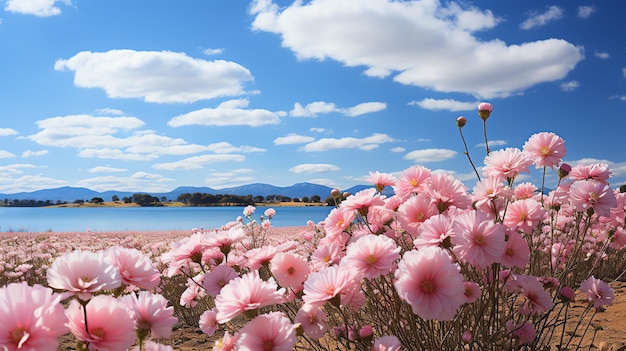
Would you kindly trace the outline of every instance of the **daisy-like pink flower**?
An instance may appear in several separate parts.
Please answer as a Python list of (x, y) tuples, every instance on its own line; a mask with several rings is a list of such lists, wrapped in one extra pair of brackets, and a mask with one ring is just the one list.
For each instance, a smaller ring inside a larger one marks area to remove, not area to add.
[(467, 192), (467, 188), (459, 180), (448, 174), (439, 172), (431, 173), (431, 185), (425, 188), (425, 194), (433, 200), (440, 213), (444, 211), (449, 207), (452, 206), (463, 209), (469, 207), (471, 204), (471, 200)]
[(385, 335), (387, 336), (382, 336), (378, 338), (374, 341), (374, 345), (371, 351), (397, 351), (401, 350), (402, 344), (396, 336), (390, 335)]
[(233, 279), (237, 278), (238, 275), (235, 269), (227, 265), (222, 264), (213, 268), (210, 272), (206, 273), (202, 282), (202, 286), (206, 289), (207, 294), (214, 298), (220, 293), (221, 289), (229, 283)]
[(53, 288), (63, 290), (77, 295), (81, 300), (86, 301), (90, 299), (93, 293), (106, 290), (111, 290), (121, 286), (122, 282), (119, 270), (109, 261), (104, 252), (95, 253), (87, 251), (75, 251), (56, 258), (51, 266), (47, 271), (47, 277), (48, 285)]
[(518, 326), (515, 322), (510, 320), (505, 323), (506, 327), (513, 335), (516, 338), (519, 345), (527, 344), (533, 342), (536, 336), (536, 331), (534, 327), (531, 322), (527, 321)]
[(403, 228), (414, 238), (418, 236), (418, 229), (422, 222), (435, 215), (440, 214), (434, 202), (429, 198), (423, 194), (419, 194), (408, 199), (398, 208), (397, 215), (398, 220)]
[(377, 193), (376, 189), (370, 188), (358, 192), (354, 195), (350, 196), (339, 205), (345, 211), (356, 211), (360, 216), (366, 217), (368, 212), (369, 208), (375, 206), (380, 206), (384, 205), (384, 199), (381, 195)]
[(327, 267), (331, 265), (338, 264), (342, 258), (346, 254), (342, 250), (342, 246), (340, 246), (334, 242), (321, 242), (312, 254), (310, 258), (311, 264), (311, 270), (317, 271), (323, 268)]
[(533, 184), (529, 182), (525, 182), (517, 185), (514, 190), (514, 197), (516, 200), (520, 200), (532, 198), (538, 191), (538, 188)]
[(168, 301), (161, 295), (152, 293), (148, 291), (140, 291), (138, 295), (134, 293), (123, 296), (119, 299), (127, 305), (135, 324), (136, 328), (141, 330), (150, 331), (152, 338), (170, 338), (173, 325), (179, 320), (172, 315), (174, 311), (172, 306), (168, 306)]
[(427, 246), (439, 246), (444, 245), (445, 240), (449, 239), (453, 231), (453, 221), (446, 214), (439, 214), (429, 218), (421, 224), (418, 231), (418, 235), (413, 242), (416, 248), (419, 248)]
[(513, 201), (508, 207), (503, 222), (503, 224), (514, 230), (518, 230), (523, 232), (529, 234), (542, 222), (547, 213), (541, 204), (533, 199), (526, 199), (522, 200)]
[(337, 306), (346, 303), (345, 298), (342, 301), (342, 295), (349, 297), (353, 295), (355, 290), (360, 289), (360, 277), (357, 277), (355, 270), (345, 268), (347, 267), (331, 266), (311, 273), (304, 284), (303, 295), (302, 300), (306, 303), (315, 306), (320, 306), (329, 301)]
[(475, 203), (475, 207), (483, 212), (495, 214), (504, 209), (505, 200), (509, 199), (513, 196), (513, 192), (509, 187), (504, 184), (500, 178), (493, 176), (484, 178), (482, 181), (476, 183), (472, 191), (471, 200)]
[(534, 163), (537, 168), (548, 167), (552, 168), (558, 166), (566, 154), (565, 141), (557, 135), (551, 132), (543, 132), (532, 135), (523, 147), (523, 151), (529, 155), (533, 160)]
[(610, 217), (611, 213), (611, 209), (617, 205), (617, 201), (614, 192), (609, 186), (609, 185), (593, 179), (585, 179), (573, 183), (570, 188), (569, 199), (570, 204), (578, 211), (584, 212), (592, 209), (597, 216)]
[[(160, 344), (150, 340), (147, 340), (146, 342), (145, 340), (142, 351), (174, 351), (172, 347), (168, 345)], [(133, 351), (140, 351), (140, 350), (139, 346), (136, 346), (131, 349)]]
[(483, 175), (486, 177), (494, 177), (501, 180), (506, 180), (510, 182), (523, 172), (529, 173), (529, 167), (534, 161), (517, 148), (505, 148), (507, 149), (493, 151), (484, 159), (485, 166), (483, 169)]
[(270, 262), (270, 269), (280, 286), (285, 287), (289, 287), (295, 289), (300, 289), (303, 285), (303, 283), (310, 272), (309, 264), (305, 258), (300, 255), (289, 253), (282, 253), (282, 252), (275, 255)]
[(124, 248), (116, 246), (108, 249), (108, 257), (112, 264), (119, 270), (123, 284), (149, 290), (153, 289), (160, 283), (160, 273), (149, 258), (139, 250), (130, 248)]
[(230, 335), (228, 331), (227, 330), (222, 338), (215, 341), (215, 344), (212, 350), (215, 351), (228, 351), (235, 350), (235, 345), (237, 341), (239, 334), (239, 333), (234, 334), (236, 335)]
[(260, 278), (258, 271), (254, 270), (240, 277), (231, 280), (227, 285), (223, 287), (220, 293), (215, 299), (215, 307), (217, 310), (217, 321), (221, 324), (226, 323), (238, 315), (246, 311), (256, 310), (261, 307), (275, 304), (283, 302), (285, 290), (284, 288), (279, 289), (273, 278), (265, 281)]
[[(134, 323), (127, 311), (127, 306), (123, 303), (108, 295), (99, 295), (92, 298), (85, 306), (86, 312), (83, 312), (83, 306), (76, 300), (72, 300), (66, 312), (69, 321), (67, 324), (71, 332), (78, 341), (89, 344), (88, 348), (90, 351), (103, 350), (126, 350), (134, 343), (136, 335), (134, 327)], [(85, 322), (84, 313), (86, 313), (88, 329), (86, 329)]]
[(355, 269), (365, 277), (371, 279), (376, 278), (390, 271), (394, 263), (400, 256), (400, 252), (401, 248), (393, 240), (388, 237), (378, 235), (370, 234), (362, 237), (348, 246), (345, 258), (342, 263)]
[(474, 282), (464, 282), (464, 289), (465, 303), (472, 303), (476, 301), (480, 298), (482, 292), (481, 291), (481, 286)]
[(300, 324), (305, 334), (310, 337), (316, 339), (320, 339), (329, 328), (327, 321), (327, 317), (323, 310), (319, 307), (308, 304), (304, 304), (297, 313), (295, 318), (295, 322)]
[(526, 240), (518, 233), (513, 231), (509, 231), (504, 252), (501, 259), (501, 263), (506, 267), (511, 268), (516, 267), (520, 268), (524, 268), (528, 262), (530, 257), (530, 248)]
[(326, 219), (323, 226), (326, 232), (327, 236), (333, 237), (337, 237), (341, 235), (355, 219), (356, 215), (355, 211), (347, 211), (340, 207), (341, 208), (335, 208), (331, 210)]
[(580, 283), (579, 290), (585, 294), (590, 303), (592, 303), (595, 308), (602, 308), (611, 304), (614, 302), (614, 293), (612, 288), (608, 284), (601, 280), (592, 276)]
[(373, 184), (378, 192), (380, 193), (388, 186), (394, 186), (397, 180), (392, 174), (386, 173), (381, 173), (377, 171), (375, 172), (369, 172), (369, 176), (366, 180), (368, 183)]
[(7, 351), (26, 350), (53, 351), (57, 350), (59, 337), (69, 331), (65, 325), (67, 318), (63, 307), (60, 302), (62, 297), (51, 289), (40, 285), (30, 286), (25, 282), (9, 284), (0, 288), (0, 345)]
[(595, 163), (593, 164), (581, 164), (577, 165), (571, 169), (568, 175), (570, 179), (579, 180), (593, 179), (603, 183), (608, 184), (608, 179), (611, 174), (611, 172), (608, 165), (604, 163)]
[(498, 223), (494, 223), (493, 218), (481, 211), (469, 211), (460, 214), (456, 217), (454, 227), (454, 234), (451, 241), (455, 245), (453, 251), (461, 261), (466, 262), (479, 269), (486, 268), (492, 264), (500, 261), (506, 247), (504, 227)]
[(202, 263), (203, 253), (209, 246), (203, 233), (196, 233), (191, 235), (191, 236), (172, 245), (173, 247), (171, 251), (164, 253), (161, 257), (162, 262), (168, 265), (168, 268), (166, 272), (166, 276), (171, 277), (181, 273), (180, 270), (192, 263), (198, 264)]
[(204, 238), (206, 241), (206, 245), (210, 247), (215, 247), (219, 249), (224, 255), (228, 255), (231, 249), (233, 244), (243, 241), (246, 236), (246, 233), (241, 225), (237, 225), (232, 227), (227, 230), (217, 230), (208, 232), (204, 234)]
[(250, 205), (249, 205), (244, 208), (243, 213), (244, 216), (249, 218), (250, 217), (253, 215), (256, 209), (254, 206)]
[(403, 171), (398, 180), (394, 189), (397, 196), (400, 196), (404, 200), (415, 194), (422, 192), (428, 185), (430, 183), (431, 171), (423, 166), (413, 166)]
[(452, 262), (450, 256), (443, 250), (437, 247), (425, 247), (419, 250), (406, 252), (398, 265), (395, 275), (394, 285), (401, 299), (410, 304), (414, 313), (424, 319), (444, 321), (452, 319), (458, 309), (466, 300), (464, 293), (465, 288), (462, 276), (457, 265)]
[(236, 345), (237, 350), (242, 351), (257, 351), (261, 350), (268, 351), (291, 351), (297, 341), (296, 328), (285, 314), (281, 312), (270, 312), (270, 313), (257, 316), (249, 322), (240, 330), (238, 339)]
[(545, 290), (543, 285), (537, 277), (525, 275), (515, 275), (513, 279), (508, 281), (507, 284), (512, 284), (516, 286), (514, 289), (521, 292), (521, 296), (525, 298), (524, 304), (519, 312), (525, 315), (530, 314), (542, 314), (552, 309), (553, 303), (550, 294)]
[(199, 326), (202, 332), (210, 336), (214, 334), (217, 329), (218, 325), (217, 318), (217, 313), (215, 309), (207, 310), (200, 316), (199, 322)]

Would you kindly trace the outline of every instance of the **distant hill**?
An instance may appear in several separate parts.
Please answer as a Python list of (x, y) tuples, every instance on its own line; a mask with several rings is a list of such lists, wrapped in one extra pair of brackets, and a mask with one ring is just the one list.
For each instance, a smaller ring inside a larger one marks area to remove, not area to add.
[[(110, 201), (111, 197), (115, 195), (121, 199), (125, 197), (131, 197), (136, 193), (146, 193), (159, 198), (165, 197), (169, 200), (176, 200), (179, 195), (186, 193), (226, 194), (244, 196), (250, 195), (257, 196), (279, 195), (294, 198), (310, 197), (317, 194), (323, 200), (329, 196), (332, 188), (318, 184), (308, 183), (299, 183), (286, 187), (281, 187), (260, 183), (254, 183), (235, 187), (216, 189), (204, 187), (181, 186), (167, 193), (137, 192), (118, 191), (112, 190), (102, 192), (98, 192), (87, 188), (79, 187), (63, 187), (11, 194), (6, 194), (0, 193), (0, 201), (7, 200), (17, 200), (52, 201), (73, 202), (76, 200), (83, 200), (88, 201), (95, 197), (100, 197), (106, 201)], [(358, 185), (341, 191), (353, 194), (359, 191), (371, 187), (370, 185)]]

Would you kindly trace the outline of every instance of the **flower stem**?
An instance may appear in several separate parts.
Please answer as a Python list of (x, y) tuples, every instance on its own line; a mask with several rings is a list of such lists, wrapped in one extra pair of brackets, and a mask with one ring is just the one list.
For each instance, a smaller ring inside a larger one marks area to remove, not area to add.
[(460, 126), (459, 129), (460, 135), (464, 145), (465, 151), (464, 153), (467, 157), (476, 175), (477, 175), (478, 181), (482, 181), (481, 180), (480, 176), (470, 156), (464, 136), (462, 132), (462, 128)]

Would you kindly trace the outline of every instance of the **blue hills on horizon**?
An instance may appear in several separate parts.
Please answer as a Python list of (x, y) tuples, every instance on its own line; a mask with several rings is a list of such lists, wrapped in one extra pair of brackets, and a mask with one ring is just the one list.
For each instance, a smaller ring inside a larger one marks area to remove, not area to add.
[[(216, 194), (246, 196), (248, 195), (257, 196), (279, 195), (294, 198), (310, 197), (317, 194), (323, 200), (329, 196), (332, 188), (327, 186), (310, 183), (299, 183), (286, 187), (281, 187), (260, 183), (254, 183), (235, 187), (216, 189), (208, 187), (181, 186), (169, 192), (160, 193), (154, 192), (143, 192), (139, 191), (133, 192), (112, 190), (101, 192), (82, 187), (74, 187), (68, 186), (34, 191), (9, 194), (0, 193), (0, 201), (5, 200), (25, 200), (61, 202), (73, 202), (77, 200), (81, 200), (88, 201), (94, 198), (99, 197), (106, 201), (110, 201), (114, 195), (121, 199), (125, 197), (131, 197), (135, 194), (148, 194), (155, 197), (160, 198), (164, 197), (168, 200), (175, 201), (179, 195), (187, 193), (193, 194), (194, 193)], [(371, 188), (373, 185), (357, 185), (347, 189), (341, 191), (353, 194), (364, 189)], [(392, 194), (384, 192), (386, 196)]]

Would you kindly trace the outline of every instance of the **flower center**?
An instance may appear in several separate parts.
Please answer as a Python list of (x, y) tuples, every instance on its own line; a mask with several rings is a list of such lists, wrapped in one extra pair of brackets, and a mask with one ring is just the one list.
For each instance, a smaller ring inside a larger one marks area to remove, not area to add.
[(435, 284), (430, 280), (425, 280), (421, 282), (420, 287), (423, 293), (428, 293), (426, 294), (432, 293), (435, 289)]
[(264, 350), (273, 350), (273, 342), (272, 340), (268, 340), (264, 342), (263, 347)]
[(287, 269), (287, 273), (291, 275), (295, 273), (295, 269), (294, 267), (290, 267)]
[(102, 327), (99, 327), (91, 329), (90, 334), (100, 340), (104, 338), (105, 334), (105, 332), (103, 328)]
[(550, 149), (547, 147), (542, 147), (541, 150), (541, 155), (545, 157), (549, 156), (550, 154)]
[(365, 261), (368, 265), (372, 265), (376, 263), (377, 261), (377, 257), (374, 255), (370, 254), (365, 260)]
[(598, 194), (594, 193), (589, 193), (589, 203), (593, 204), (597, 203), (600, 197)]
[(23, 327), (18, 327), (9, 333), (10, 340), (17, 345), (18, 349), (22, 347), (23, 345), (28, 339), (30, 335)]
[(417, 222), (422, 222), (425, 218), (425, 214), (422, 212), (418, 212), (420, 213), (417, 213), (415, 217)]

